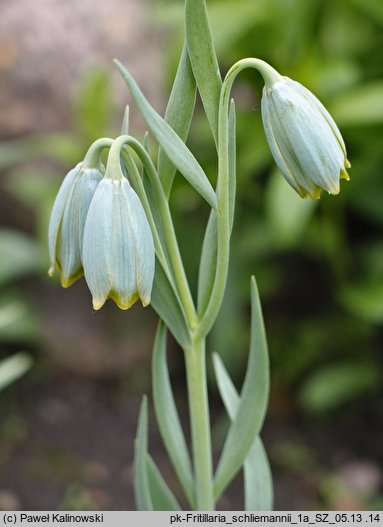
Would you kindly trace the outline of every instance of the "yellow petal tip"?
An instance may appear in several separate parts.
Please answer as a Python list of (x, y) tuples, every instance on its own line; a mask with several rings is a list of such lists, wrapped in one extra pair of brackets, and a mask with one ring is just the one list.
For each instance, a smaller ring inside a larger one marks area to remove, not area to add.
[(93, 302), (92, 302), (94, 310), (98, 310), (102, 308), (105, 302), (105, 300), (94, 300), (93, 298)]

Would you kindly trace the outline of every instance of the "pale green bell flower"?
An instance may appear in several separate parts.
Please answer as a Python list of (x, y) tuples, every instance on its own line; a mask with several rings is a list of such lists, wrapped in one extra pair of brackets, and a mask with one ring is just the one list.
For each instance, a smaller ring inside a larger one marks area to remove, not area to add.
[(67, 174), (61, 186), (53, 206), (49, 227), (49, 249), (51, 266), (48, 273), (52, 276), (56, 267), (60, 270), (61, 285), (67, 288), (83, 275), (82, 254), (82, 243), (86, 216), (94, 193), (104, 174), (104, 168), (101, 164), (98, 169), (85, 167), (83, 163), (79, 164)]
[(281, 76), (272, 68), (268, 65), (261, 105), (263, 122), (268, 143), (277, 165), (289, 184), (303, 197), (319, 198), (321, 191), (324, 190), (332, 194), (338, 194), (340, 190), (340, 179), (349, 179), (346, 169), (351, 166), (347, 158), (345, 144), (335, 122), (320, 101), (305, 87), (287, 77)]
[(140, 298), (144, 306), (149, 305), (154, 274), (155, 256), (153, 238), (141, 201), (122, 173), (119, 160), (112, 165), (109, 161), (104, 178), (99, 184), (96, 190), (89, 209), (85, 225), (83, 247), (83, 262), (85, 278), (92, 294), (94, 310), (100, 309), (108, 298), (112, 298), (121, 309), (128, 309)]

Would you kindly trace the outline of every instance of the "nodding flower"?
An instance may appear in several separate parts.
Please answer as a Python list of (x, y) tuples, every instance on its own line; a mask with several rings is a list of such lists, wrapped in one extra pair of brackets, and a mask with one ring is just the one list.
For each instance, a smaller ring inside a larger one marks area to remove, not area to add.
[(261, 104), (263, 122), (267, 140), (276, 163), (289, 184), (296, 190), (301, 197), (319, 198), (321, 191), (325, 190), (331, 194), (338, 194), (340, 190), (340, 179), (349, 179), (346, 169), (351, 166), (347, 158), (345, 145), (338, 128), (331, 116), (319, 100), (305, 87), (287, 77), (281, 76), (271, 66), (265, 79)]
[(104, 168), (100, 163), (99, 168), (88, 168), (84, 163), (80, 163), (67, 174), (60, 188), (52, 209), (49, 227), (49, 249), (51, 266), (48, 272), (52, 276), (57, 265), (60, 272), (61, 283), (63, 287), (68, 287), (83, 275), (82, 252), (82, 246), (85, 222), (89, 207), (97, 186), (103, 178)]
[(83, 262), (85, 278), (92, 295), (94, 309), (100, 309), (109, 297), (122, 309), (128, 309), (140, 298), (145, 307), (150, 301), (155, 265), (155, 254), (153, 238), (145, 212), (139, 198), (121, 171), (120, 152), (113, 152), (113, 146), (110, 151), (105, 175), (97, 187), (90, 205), (85, 224), (83, 243)]

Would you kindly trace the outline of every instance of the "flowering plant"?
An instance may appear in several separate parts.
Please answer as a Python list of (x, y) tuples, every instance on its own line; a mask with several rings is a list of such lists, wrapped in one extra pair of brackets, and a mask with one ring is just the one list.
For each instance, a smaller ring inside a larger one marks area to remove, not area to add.
[[(251, 335), (247, 370), (241, 393), (237, 392), (219, 355), (213, 354), (214, 369), (219, 390), (231, 422), (217, 466), (213, 469), (206, 371), (206, 339), (217, 317), (224, 295), (229, 265), (231, 232), (234, 219), (236, 177), (235, 106), (230, 94), (236, 75), (246, 68), (253, 68), (261, 74), (265, 83), (262, 100), (262, 117), (268, 143), (277, 164), (289, 184), (303, 197), (318, 198), (322, 190), (338, 194), (340, 178), (348, 179), (346, 149), (336, 124), (316, 97), (298, 83), (282, 76), (263, 60), (248, 58), (238, 61), (222, 81), (212, 39), (204, 0), (185, 0), (185, 42), (164, 119), (153, 109), (128, 71), (120, 62), (115, 61), (143, 118), (159, 146), (157, 164), (153, 162), (148, 152), (147, 138), (142, 144), (129, 133), (129, 116), (126, 110), (121, 136), (115, 139), (101, 138), (91, 146), (83, 161), (66, 176), (53, 208), (49, 232), (51, 272), (58, 266), (63, 286), (68, 286), (84, 275), (93, 297), (93, 307), (99, 310), (109, 297), (122, 309), (127, 309), (139, 298), (144, 306), (151, 303), (160, 318), (154, 345), (152, 366), (154, 407), (160, 432), (189, 508), (200, 510), (213, 510), (218, 499), (240, 469), (244, 470), (245, 506), (246, 510), (267, 510), (272, 508), (273, 495), (270, 470), (260, 434), (267, 407), (269, 384), (268, 351), (256, 281), (251, 278)], [(197, 298), (192, 295), (175, 234), (169, 202), (173, 180), (177, 169), (211, 207), (201, 252)], [(135, 450), (135, 488), (137, 507), (142, 510), (179, 510), (180, 503), (161, 475), (148, 451), (148, 409), (145, 397), (140, 412)], [(200, 95), (215, 143), (218, 161), (218, 173), (215, 189), (185, 142), (194, 111), (197, 88)], [(189, 451), (171, 388), (166, 353), (167, 331), (172, 333), (184, 353), (190, 417), (192, 457)], [(105, 168), (101, 160), (104, 149), (109, 150)]]

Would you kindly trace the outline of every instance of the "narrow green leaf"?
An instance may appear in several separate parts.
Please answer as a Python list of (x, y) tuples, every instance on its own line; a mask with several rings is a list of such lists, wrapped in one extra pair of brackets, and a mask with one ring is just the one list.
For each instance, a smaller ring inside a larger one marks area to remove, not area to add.
[(179, 505), (174, 495), (167, 485), (154, 461), (148, 453), (146, 461), (149, 483), (153, 504), (153, 509), (156, 511), (174, 511), (181, 510)]
[(355, 87), (348, 92), (342, 92), (341, 96), (330, 105), (331, 114), (341, 126), (362, 126), (378, 124), (382, 123), (383, 119), (383, 81), (379, 80), (361, 85)]
[(0, 286), (8, 282), (21, 276), (38, 272), (44, 267), (44, 257), (42, 253), (41, 248), (33, 238), (14, 229), (0, 228)]
[[(214, 281), (214, 276), (216, 271), (217, 255), (217, 225), (216, 214), (213, 209), (210, 214), (204, 238), (201, 255), (199, 271), (198, 290), (198, 310), (200, 314), (204, 313), (209, 301)], [(236, 179), (236, 131), (235, 108), (233, 99), (230, 104), (229, 117), (229, 135), (228, 139), (229, 171), (228, 183), (229, 185), (229, 215), (230, 229), (233, 225), (235, 205)]]
[(160, 115), (153, 109), (144, 96), (136, 83), (124, 66), (119, 61), (115, 60), (115, 63), (127, 84), (132, 96), (149, 128), (163, 149), (166, 154), (177, 168), (189, 182), (213, 208), (217, 208), (217, 202), (216, 195), (206, 175), (196, 159), (178, 135)]
[(272, 476), (267, 456), (261, 439), (257, 437), (250, 450), (244, 464), (245, 498), (245, 510), (249, 511), (254, 510), (273, 510), (273, 489)]
[[(184, 142), (187, 138), (195, 106), (196, 92), (196, 86), (194, 76), (191, 67), (186, 45), (184, 45), (175, 79), (165, 114), (165, 120)], [(169, 197), (172, 184), (176, 171), (176, 167), (166, 155), (160, 146), (158, 157), (158, 172), (164, 188), (165, 194)]]
[[(5, 305), (0, 305), (0, 336), (2, 336), (3, 331), (6, 330), (7, 326), (14, 324), (16, 322), (20, 321), (26, 312), (26, 306), (20, 302), (15, 300), (6, 303)], [(3, 300), (3, 298), (0, 299)]]
[(201, 316), (206, 309), (209, 301), (214, 281), (214, 276), (216, 271), (217, 257), (217, 217), (215, 211), (212, 210), (210, 214), (203, 242), (199, 269), (198, 290), (198, 311)]
[(194, 491), (192, 467), (189, 454), (176, 407), (171, 386), (166, 356), (166, 328), (162, 321), (160, 321), (158, 327), (154, 346), (152, 366), (154, 406), (158, 424), (162, 438), (174, 468), (191, 506), (194, 504)]
[(144, 396), (141, 405), (138, 422), (137, 435), (135, 442), (134, 476), (134, 486), (137, 509), (141, 511), (152, 511), (153, 507), (147, 470), (147, 458), (148, 436), (148, 408), (146, 395)]
[[(273, 489), (271, 472), (266, 453), (261, 440), (258, 435), (252, 445), (244, 463), (245, 497), (245, 510), (272, 510), (273, 504)], [(240, 402), (240, 398), (220, 357), (215, 353), (213, 357), (215, 373), (219, 390), (226, 409), (231, 421), (234, 421)]]
[(125, 109), (122, 126), (121, 127), (121, 135), (128, 135), (129, 133), (129, 106), (127, 105)]
[(150, 180), (146, 172), (145, 167), (143, 167), (143, 183), (145, 191), (150, 207), (151, 212), (155, 225), (156, 230), (158, 234), (161, 245), (162, 251), (166, 260), (167, 269), (170, 273), (171, 268), (169, 250), (166, 233), (166, 228), (164, 224), (163, 218), (161, 214), (161, 204), (160, 202), (161, 198), (156, 191), (153, 185), (150, 184)]
[(30, 306), (24, 297), (22, 291), (18, 291), (8, 287), (4, 290), (1, 290), (0, 303), (0, 344), (4, 342), (8, 344), (13, 343), (18, 346), (22, 343), (30, 344), (34, 342), (38, 342), (41, 337), (41, 326), (40, 322), (37, 318), (37, 314), (31, 311)]
[(204, 0), (186, 0), (185, 11), (186, 37), (189, 55), (193, 71), (206, 114), (216, 143), (217, 145), (218, 131), (218, 112), (220, 95), (222, 83), (218, 62), (215, 51), (208, 19), (206, 5)]
[(339, 299), (345, 309), (360, 319), (365, 320), (369, 323), (374, 324), (382, 324), (383, 320), (383, 285), (380, 273), (375, 277), (368, 278), (363, 277), (359, 283), (345, 285), (339, 292)]
[(151, 297), (151, 304), (160, 317), (165, 323), (172, 333), (175, 338), (182, 348), (190, 346), (190, 337), (186, 320), (186, 318), (169, 281), (162, 267), (157, 260), (153, 287)]
[(224, 489), (230, 482), (242, 465), (253, 443), (261, 428), (266, 411), (269, 389), (269, 364), (266, 338), (260, 302), (256, 283), (253, 276), (251, 283), (252, 314), (251, 319), (251, 338), (247, 371), (241, 394), (241, 400), (235, 418), (230, 427), (217, 468), (215, 479), (215, 497), (219, 497)]
[(299, 397), (299, 401), (305, 409), (312, 414), (326, 413), (340, 406), (357, 398), (360, 394), (368, 392), (378, 387), (381, 381), (380, 377), (379, 370), (374, 363), (369, 363), (362, 360), (351, 360), (325, 366), (315, 371), (312, 375), (308, 377), (300, 390)]
[(27, 372), (30, 368), (32, 364), (32, 360), (29, 355), (23, 352), (19, 352), (10, 357), (3, 359), (0, 363), (0, 391), (6, 387), (11, 384)]

